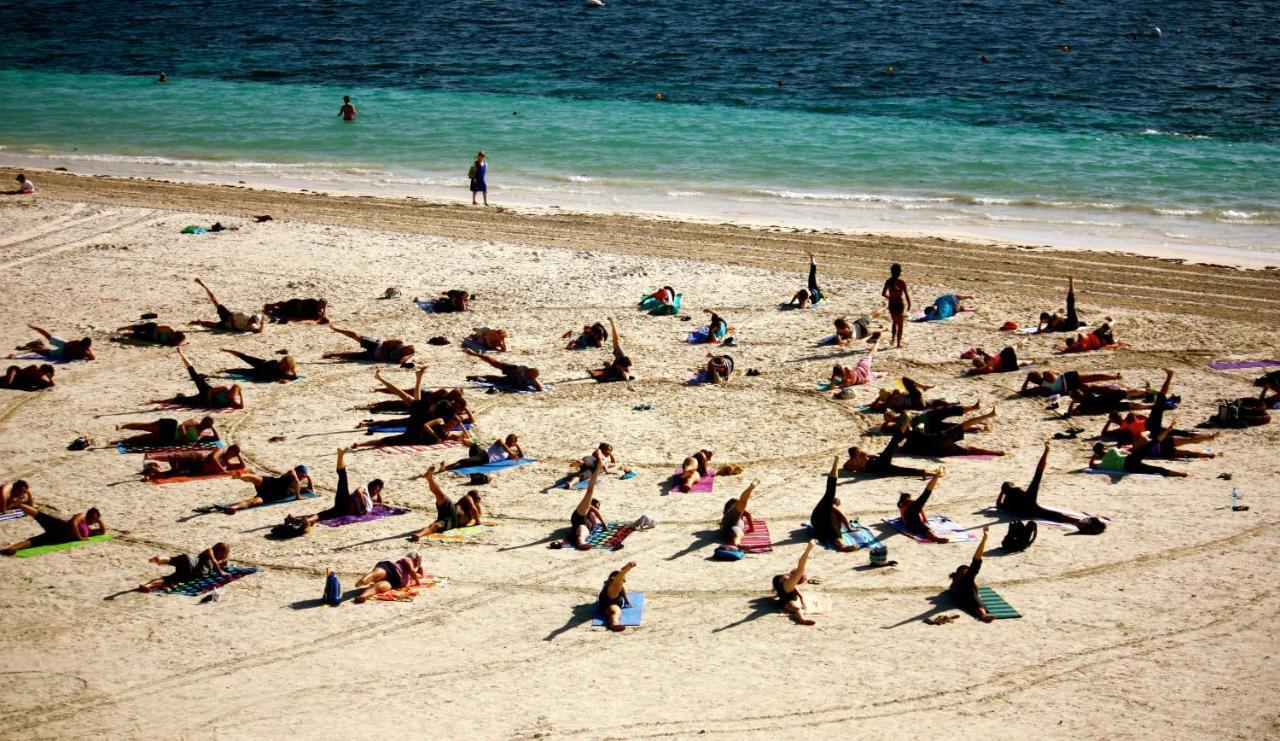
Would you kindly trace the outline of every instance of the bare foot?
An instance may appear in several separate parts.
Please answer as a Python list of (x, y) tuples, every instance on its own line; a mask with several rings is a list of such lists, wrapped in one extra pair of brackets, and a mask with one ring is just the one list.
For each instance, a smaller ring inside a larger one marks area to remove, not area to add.
[(988, 614), (984, 614), (980, 619), (985, 623), (990, 623), (996, 620), (995, 616)]
[(625, 632), (625, 626), (615, 624), (611, 624), (607, 626), (610, 631), (617, 632)]

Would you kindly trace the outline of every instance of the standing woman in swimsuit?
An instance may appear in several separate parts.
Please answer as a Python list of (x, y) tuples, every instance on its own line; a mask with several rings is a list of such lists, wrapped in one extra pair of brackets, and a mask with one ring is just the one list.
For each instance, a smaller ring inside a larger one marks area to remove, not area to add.
[(803, 625), (814, 625), (815, 621), (805, 617), (804, 613), (807, 608), (803, 596), (798, 590), (798, 586), (805, 582), (805, 570), (813, 549), (818, 542), (817, 540), (810, 540), (795, 569), (773, 577), (772, 585), (778, 599), (782, 604), (783, 611), (790, 615), (796, 623)]
[(421, 556), (416, 550), (395, 562), (381, 561), (367, 574), (355, 583), (357, 588), (366, 587), (354, 600), (357, 604), (362, 603), (377, 594), (420, 584), (425, 575), (421, 563)]
[(628, 572), (636, 566), (636, 562), (629, 562), (622, 569), (612, 572), (601, 591), (598, 598), (598, 609), (599, 615), (610, 630), (616, 632), (623, 632), (626, 628), (620, 624), (622, 608), (631, 606), (626, 594), (625, 582)]
[(483, 194), (484, 204), (487, 207), (487, 186), (486, 182), (487, 168), (486, 156), (484, 152), (479, 151), (469, 173), (470, 183), (470, 190), (472, 194), (472, 204), (476, 205), (476, 193)]
[(907, 286), (900, 276), (902, 271), (901, 266), (895, 263), (890, 268), (890, 278), (886, 281), (882, 290), (882, 296), (888, 301), (888, 309), (892, 320), (891, 345), (901, 348), (906, 313), (911, 309), (911, 301)]
[(984, 622), (989, 623), (995, 620), (994, 616), (990, 615), (980, 602), (975, 580), (980, 569), (989, 534), (988, 528), (984, 527), (983, 534), (971, 563), (966, 566), (961, 566), (950, 575), (951, 581), (948, 591), (957, 602), (961, 608), (969, 612)]

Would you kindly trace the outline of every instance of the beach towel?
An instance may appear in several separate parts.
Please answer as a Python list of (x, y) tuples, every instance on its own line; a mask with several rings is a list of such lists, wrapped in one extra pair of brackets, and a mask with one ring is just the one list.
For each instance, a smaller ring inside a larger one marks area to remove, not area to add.
[(225, 447), (225, 443), (215, 440), (203, 440), (198, 442), (179, 445), (130, 445), (123, 442), (116, 443), (116, 447), (120, 455), (133, 454), (159, 454)]
[(434, 298), (432, 299), (415, 301), (415, 304), (423, 311), (429, 313), (459, 313), (453, 311), (450, 303), (442, 298)]
[(913, 322), (940, 322), (963, 315), (969, 315), (973, 313), (971, 310), (963, 310), (955, 314), (940, 319), (928, 320), (923, 312), (914, 313), (909, 319)]
[(232, 413), (242, 411), (229, 406), (225, 407), (209, 407), (199, 406), (193, 403), (181, 402), (172, 399), (155, 403), (154, 407), (159, 410), (164, 411), (180, 411), (214, 413)]
[[(857, 550), (861, 550), (882, 545), (875, 533), (859, 522), (855, 520), (849, 523), (850, 529), (844, 531), (841, 535), (841, 545), (852, 546)], [(823, 542), (822, 546), (830, 550), (835, 550), (834, 545)], [(805, 523), (804, 527), (812, 534), (813, 530), (811, 524)]]
[(535, 459), (527, 458), (511, 459), (480, 465), (462, 467), (451, 471), (454, 475), (467, 476), (478, 473), (483, 474), (491, 474), (503, 470), (535, 462)]
[(687, 344), (701, 344), (710, 343), (714, 341), (718, 341), (721, 337), (716, 338), (713, 340), (709, 326), (702, 326), (687, 335), (686, 340)]
[[(635, 530), (630, 523), (615, 522), (594, 528), (589, 535), (587, 541), (593, 549), (604, 550), (617, 550), (621, 548), (623, 541)], [(561, 549), (576, 550), (571, 540), (567, 538), (561, 541)]]
[(161, 594), (177, 594), (189, 596), (199, 596), (244, 577), (259, 571), (257, 568), (228, 565), (226, 569), (227, 575), (216, 574), (192, 579), (154, 592)]
[[(931, 530), (943, 537), (947, 537), (949, 543), (975, 542), (980, 538), (975, 532), (962, 530), (959, 525), (949, 518), (943, 515), (928, 515), (928, 523)], [(932, 543), (936, 542), (922, 538), (906, 530), (900, 518), (892, 518), (883, 520), (901, 533), (921, 543)]]
[(1115, 471), (1090, 467), (1086, 467), (1080, 470), (1084, 473), (1105, 475), (1119, 477), (1126, 476), (1152, 478), (1164, 478), (1157, 474), (1133, 473), (1122, 471)]
[(423, 592), (444, 584), (448, 579), (432, 575), (425, 575), (419, 585), (409, 586), (376, 594), (372, 599), (388, 602), (411, 602)]
[(87, 358), (78, 358), (74, 360), (67, 360), (57, 356), (34, 351), (30, 351), (16, 355), (9, 355), (7, 359), (28, 360), (36, 360), (57, 365), (63, 365), (75, 362), (87, 362)]
[(685, 385), (692, 386), (708, 384), (712, 383), (707, 374), (705, 368), (699, 370), (685, 382)]
[(299, 376), (288, 381), (264, 381), (257, 378), (250, 369), (230, 369), (222, 372), (221, 376), (228, 379), (245, 382), (262, 383), (291, 383), (300, 382), (306, 380), (306, 376)]
[[(200, 512), (224, 511), (236, 503), (232, 503), (208, 505), (194, 510)], [(254, 509), (299, 501), (292, 498), (286, 498), (284, 499), (267, 502), (248, 508)], [(305, 499), (319, 498), (314, 492), (302, 492), (301, 497)]]
[[(642, 592), (627, 592), (627, 598), (630, 604), (622, 608), (618, 624), (624, 626), (632, 627), (641, 625), (643, 616), (646, 595)], [(593, 627), (601, 627), (605, 625), (603, 618), (597, 615), (592, 622)]]
[(774, 550), (766, 520), (759, 518), (753, 518), (754, 529), (750, 532), (744, 533), (739, 546), (744, 553), (770, 553)]
[(22, 550), (15, 553), (15, 557), (33, 557), (56, 551), (64, 550), (77, 547), (82, 545), (110, 540), (115, 538), (117, 534), (109, 533), (107, 534), (97, 535), (81, 540), (63, 543), (39, 546)]
[(331, 527), (337, 527), (380, 519), (384, 517), (395, 516), (406, 514), (409, 510), (380, 503), (374, 505), (373, 509), (368, 513), (360, 515), (346, 515), (341, 517), (325, 520), (320, 520), (319, 524)]
[(998, 619), (1014, 619), (1023, 616), (1013, 608), (992, 588), (988, 586), (980, 586), (978, 590), (980, 602), (990, 615)]
[[(582, 479), (575, 484), (571, 489), (578, 490), (586, 490), (589, 484), (589, 479)], [(618, 480), (628, 480), (636, 477), (637, 474), (633, 471), (628, 471), (618, 476)], [(555, 488), (562, 488), (569, 478), (575, 474), (568, 474), (555, 483)], [(606, 478), (598, 478), (597, 485), (602, 484)]]
[[(690, 492), (712, 492), (716, 475), (714, 471), (709, 471), (690, 487)], [(672, 478), (672, 491), (684, 492), (680, 487), (680, 475), (683, 469), (677, 469)]]
[(443, 532), (428, 534), (427, 538), (431, 540), (454, 542), (458, 542), (475, 537), (495, 527), (499, 523), (492, 521), (483, 521), (478, 525), (455, 528)]
[(195, 475), (167, 476), (159, 478), (143, 478), (147, 482), (155, 485), (159, 485), (197, 481), (220, 478), (229, 477), (235, 472), (247, 470), (245, 466), (242, 466), (219, 472)]
[(1280, 366), (1280, 361), (1274, 360), (1252, 360), (1232, 361), (1222, 360), (1208, 363), (1210, 368), (1217, 370), (1229, 370), (1253, 368), (1264, 368), (1276, 366)]
[(6, 513), (0, 514), (0, 522), (6, 521), (10, 521), (26, 517), (26, 515), (24, 511), (20, 509), (15, 509)]
[[(476, 388), (491, 388), (504, 393), (540, 393), (535, 389), (528, 386), (518, 387), (506, 383), (480, 380), (473, 381)], [(553, 385), (544, 383), (543, 386), (544, 391), (549, 392), (553, 390)]]
[(463, 441), (453, 440), (448, 440), (439, 443), (431, 444), (397, 445), (386, 445), (374, 446), (374, 448), (384, 454), (390, 455), (397, 454), (408, 454), (418, 452), (431, 451), (457, 447), (461, 447), (467, 445)]

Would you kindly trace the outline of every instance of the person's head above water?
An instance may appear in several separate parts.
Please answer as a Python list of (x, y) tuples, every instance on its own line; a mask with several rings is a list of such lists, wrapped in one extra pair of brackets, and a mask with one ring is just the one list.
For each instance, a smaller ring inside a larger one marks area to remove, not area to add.
[(350, 97), (345, 95), (343, 97), (344, 104), (350, 104)]

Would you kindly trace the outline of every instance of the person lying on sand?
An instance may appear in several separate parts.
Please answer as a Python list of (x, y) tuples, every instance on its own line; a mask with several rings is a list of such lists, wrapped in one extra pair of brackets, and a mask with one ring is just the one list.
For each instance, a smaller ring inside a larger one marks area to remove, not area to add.
[(772, 580), (772, 587), (783, 611), (790, 616), (799, 625), (815, 625), (815, 621), (806, 617), (805, 613), (808, 608), (798, 587), (806, 581), (806, 570), (808, 561), (814, 548), (818, 544), (818, 540), (810, 540), (799, 560), (795, 569), (781, 574), (775, 575)]
[(264, 304), (263, 313), (278, 323), (287, 323), (291, 321), (311, 321), (322, 324), (328, 323), (327, 313), (327, 303), (326, 299), (304, 298), (296, 298), (283, 301)]
[(613, 454), (612, 445), (606, 442), (602, 442), (588, 455), (573, 464), (577, 467), (577, 471), (565, 480), (564, 489), (571, 489), (581, 481), (590, 477), (593, 473), (598, 471), (602, 475), (607, 475), (614, 472), (614, 467), (618, 465), (617, 459)]
[(621, 343), (621, 338), (614, 320), (611, 316), (608, 320), (611, 328), (613, 346), (612, 351), (613, 359), (602, 368), (590, 371), (591, 377), (600, 382), (622, 382), (634, 380), (634, 376), (630, 373), (633, 361), (626, 355)]
[(1005, 348), (997, 355), (990, 355), (978, 349), (972, 361), (972, 367), (963, 372), (962, 376), (973, 376), (989, 374), (1015, 372), (1021, 367), (1017, 355), (1017, 350), (1025, 341), (1025, 339)]
[(54, 378), (55, 370), (53, 366), (49, 364), (33, 365), (22, 367), (12, 365), (7, 368), (3, 377), (0, 377), (0, 388), (5, 389), (28, 391), (35, 391), (53, 387), (55, 383)]
[(706, 381), (716, 385), (721, 385), (727, 383), (734, 370), (734, 359), (728, 355), (715, 355), (709, 353), (707, 361), (703, 369), (703, 374)]
[[(574, 350), (603, 348), (605, 342), (608, 338), (608, 332), (602, 324), (598, 322), (591, 325), (585, 325), (579, 335), (568, 343), (565, 349)], [(567, 332), (564, 337), (572, 337), (572, 332)]]
[(17, 480), (11, 483), (0, 484), (0, 514), (6, 514), (12, 510), (16, 510), (19, 503), (34, 507), (35, 503), (28, 483), (24, 480)]
[(119, 441), (128, 446), (158, 446), (188, 445), (203, 441), (217, 441), (219, 437), (213, 416), (205, 416), (200, 419), (190, 418), (182, 421), (172, 418), (163, 418), (150, 422), (140, 422), (117, 424), (115, 430), (133, 430), (146, 433)]
[(626, 594), (625, 583), (628, 573), (636, 566), (636, 562), (629, 562), (619, 570), (611, 572), (598, 597), (597, 608), (599, 616), (603, 621), (608, 629), (615, 632), (623, 632), (626, 628), (620, 624), (622, 609), (631, 606)]
[(88, 509), (85, 513), (77, 514), (65, 519), (40, 511), (28, 504), (18, 502), (17, 507), (40, 526), (43, 532), (31, 538), (26, 539), (0, 550), (0, 554), (11, 556), (19, 551), (31, 548), (83, 540), (93, 536), (105, 534), (106, 528), (99, 511), (96, 507)]
[(714, 454), (712, 450), (702, 449), (684, 459), (681, 472), (678, 476), (679, 483), (676, 487), (683, 492), (690, 492), (692, 487), (707, 475), (708, 465)]
[(707, 331), (706, 338), (703, 342), (711, 344), (717, 344), (724, 340), (727, 335), (734, 331), (733, 327), (729, 326), (725, 320), (712, 310), (703, 308), (703, 312), (709, 316), (709, 320), (706, 327)]
[(879, 339), (879, 331), (872, 332), (870, 324), (871, 320), (877, 318), (883, 313), (883, 309), (877, 309), (868, 314), (863, 314), (851, 322), (844, 316), (834, 319), (835, 336), (835, 344), (843, 346), (852, 344), (855, 340), (868, 339), (868, 341), (874, 341)]
[(508, 460), (518, 460), (524, 457), (523, 452), (518, 443), (518, 437), (514, 432), (501, 439), (495, 440), (490, 446), (486, 448), (477, 443), (472, 443), (469, 449), (467, 457), (459, 460), (447, 466), (447, 470), (454, 470), (467, 467), (482, 466)]
[(1075, 332), (1081, 325), (1076, 309), (1073, 276), (1068, 276), (1068, 291), (1066, 299), (1066, 316), (1056, 313), (1042, 312), (1039, 317), (1036, 333), (1057, 332)]
[(254, 496), (228, 506), (219, 508), (224, 514), (232, 515), (239, 511), (266, 504), (272, 504), (290, 499), (301, 500), (304, 491), (308, 492), (313, 490), (313, 484), (306, 465), (298, 465), (293, 469), (278, 477), (251, 474), (240, 471), (231, 472), (234, 478), (250, 484), (256, 489)]
[(1097, 517), (1086, 515), (1082, 517), (1076, 514), (1038, 504), (1038, 492), (1042, 482), (1050, 451), (1050, 444), (1047, 440), (1031, 482), (1025, 490), (1007, 481), (1003, 483), (995, 503), (996, 509), (1021, 520), (1030, 519), (1066, 523), (1076, 526), (1079, 531), (1095, 535), (1105, 530), (1106, 524)]
[(446, 470), (445, 464), (441, 463), (437, 466), (429, 467), (423, 475), (434, 498), (437, 514), (435, 520), (423, 528), (411, 534), (408, 539), (415, 542), (431, 534), (440, 533), (453, 529), (458, 526), (457, 506), (444, 492), (435, 479), (435, 474)]
[(582, 497), (570, 516), (570, 532), (569, 541), (576, 550), (589, 550), (593, 547), (589, 541), (590, 534), (595, 527), (606, 525), (599, 500), (594, 497), (594, 492), (600, 471), (598, 467), (592, 470), (589, 475), (587, 487)]
[[(465, 427), (465, 420), (472, 419), (461, 396), (453, 397), (436, 393), (423, 397), (421, 391), (421, 380), (426, 368), (419, 368), (415, 374), (415, 385), (411, 396), (381, 376), (381, 372), (375, 372), (374, 376), (384, 387), (400, 396), (407, 404), (408, 417), (383, 424), (395, 425), (402, 424), (406, 431), (373, 440), (356, 443), (352, 448), (395, 445), (427, 445), (436, 444), (449, 440), (468, 440), (469, 434)], [(362, 422), (360, 426), (369, 426), (369, 422)], [(464, 410), (460, 414), (458, 408)]]
[(224, 448), (213, 448), (167, 452), (162, 454), (147, 454), (143, 467), (143, 477), (152, 481), (161, 481), (169, 478), (210, 476), (245, 469), (247, 465), (241, 456), (239, 446), (234, 444)]
[(361, 335), (353, 331), (341, 329), (334, 325), (329, 326), (335, 332), (358, 342), (362, 349), (357, 352), (332, 352), (324, 354), (324, 358), (336, 358), (350, 360), (396, 364), (400, 364), (405, 362), (414, 355), (415, 350), (413, 346), (409, 345), (398, 339), (381, 340)]
[(481, 525), (483, 514), (482, 495), (478, 490), (472, 489), (456, 501), (455, 506), (456, 515), (455, 526), (459, 528)]
[(240, 312), (233, 312), (220, 302), (209, 287), (198, 277), (193, 280), (205, 290), (210, 300), (215, 306), (218, 317), (218, 321), (200, 320), (194, 320), (190, 324), (233, 332), (244, 332), (261, 333), (265, 325), (265, 320), (262, 314), (247, 314)]
[(856, 546), (845, 544), (843, 540), (843, 534), (850, 529), (849, 520), (840, 509), (839, 501), (836, 497), (836, 489), (840, 461), (839, 456), (834, 456), (831, 469), (827, 476), (825, 493), (812, 511), (809, 523), (817, 542), (841, 552), (848, 552), (856, 550)]
[(509, 334), (504, 330), (487, 327), (474, 328), (471, 334), (463, 341), (471, 344), (482, 352), (507, 352), (506, 341)]
[(148, 562), (161, 566), (170, 566), (174, 569), (171, 574), (143, 583), (138, 587), (138, 591), (145, 593), (160, 589), (167, 589), (192, 580), (210, 576), (225, 575), (229, 573), (226, 568), (230, 553), (230, 547), (221, 541), (199, 553), (194, 562), (188, 554), (182, 554), (170, 557), (154, 556)]
[(806, 251), (809, 258), (809, 269), (807, 287), (796, 292), (788, 303), (788, 306), (798, 306), (798, 308), (803, 309), (810, 305), (817, 305), (822, 299), (822, 293), (818, 286), (816, 278), (816, 259), (813, 253)]
[(397, 561), (379, 561), (371, 571), (356, 582), (355, 587), (365, 589), (352, 600), (359, 605), (377, 594), (407, 587), (420, 585), (425, 576), (422, 566), (420, 553), (413, 551)]
[(923, 321), (940, 321), (951, 317), (964, 311), (972, 310), (972, 307), (964, 306), (961, 302), (975, 298), (970, 295), (944, 294), (923, 310)]
[(675, 302), (678, 295), (673, 287), (664, 286), (653, 293), (643, 296), (639, 304), (640, 308), (645, 310), (654, 315), (675, 315), (679, 309)]
[(920, 411), (926, 409), (927, 405), (923, 397), (923, 392), (932, 389), (932, 385), (922, 384), (908, 377), (904, 376), (899, 381), (900, 388), (883, 388), (878, 391), (877, 398), (867, 405), (867, 410), (873, 412), (899, 412), (907, 410), (913, 410)]
[(991, 411), (956, 423), (945, 423), (945, 418), (962, 412), (965, 408), (959, 405), (927, 410), (913, 418), (913, 424), (902, 447), (903, 452), (915, 455), (939, 457), (977, 455), (1004, 456), (1004, 451), (960, 445), (967, 432), (982, 427), (997, 414), (994, 406)]
[(136, 342), (143, 342), (167, 346), (177, 347), (185, 343), (186, 334), (170, 326), (157, 324), (155, 321), (127, 325), (117, 328), (116, 332), (125, 333), (122, 338)]
[(928, 523), (924, 508), (935, 489), (939, 480), (945, 474), (945, 469), (941, 468), (932, 474), (922, 494), (916, 498), (905, 492), (901, 494), (897, 504), (902, 524), (907, 531), (915, 536), (932, 542), (947, 543), (949, 539), (934, 533)]
[(29, 328), (41, 335), (43, 339), (30, 342), (15, 349), (33, 352), (52, 360), (64, 361), (85, 360), (94, 360), (95, 356), (91, 348), (93, 340), (89, 337), (85, 337), (79, 340), (65, 340), (34, 324), (27, 324)]
[(464, 290), (454, 289), (446, 291), (438, 298), (434, 299), (434, 310), (439, 313), (445, 313), (464, 312), (469, 310), (470, 301), (477, 297)]
[(1145, 462), (1146, 459), (1158, 455), (1160, 447), (1171, 434), (1173, 427), (1171, 426), (1161, 431), (1155, 438), (1135, 447), (1127, 454), (1117, 448), (1108, 448), (1101, 442), (1095, 443), (1089, 463), (1089, 467), (1104, 471), (1116, 473), (1132, 473), (1157, 475), (1169, 477), (1188, 477), (1187, 473), (1154, 466)]
[(225, 408), (242, 409), (244, 405), (241, 386), (237, 383), (227, 386), (211, 386), (204, 374), (197, 372), (181, 348), (177, 348), (177, 353), (196, 387), (197, 393), (193, 395), (178, 394), (168, 399), (152, 400), (152, 404), (178, 404), (194, 407), (217, 409)]
[(286, 523), (292, 521), (302, 526), (303, 530), (308, 530), (320, 522), (350, 516), (358, 516), (370, 513), (376, 505), (384, 503), (381, 495), (385, 485), (382, 479), (373, 479), (364, 486), (350, 491), (345, 459), (345, 453), (351, 448), (337, 448), (336, 470), (338, 481), (332, 507), (311, 515), (285, 517)]
[(1074, 390), (1088, 384), (1122, 380), (1124, 376), (1120, 373), (1112, 374), (1082, 374), (1076, 371), (1055, 372), (1051, 370), (1039, 371), (1028, 371), (1023, 385), (1018, 393), (1023, 396), (1037, 397), (1069, 394)]
[(995, 620), (994, 616), (990, 615), (980, 601), (975, 580), (981, 568), (984, 554), (989, 535), (988, 527), (983, 527), (983, 534), (970, 564), (960, 566), (948, 576), (951, 580), (948, 592), (961, 608), (985, 623), (989, 623)]
[(264, 382), (288, 382), (298, 379), (296, 360), (291, 356), (287, 355), (277, 359), (263, 359), (227, 348), (220, 348), (224, 352), (230, 354), (246, 363), (250, 366), (248, 373), (255, 381)]
[(879, 344), (878, 336), (872, 343), (868, 353), (854, 366), (846, 366), (834, 364), (829, 382), (833, 388), (842, 388), (869, 383), (875, 376), (871, 369), (872, 363)]
[(893, 463), (893, 457), (907, 437), (911, 426), (911, 418), (904, 414), (899, 416), (891, 438), (882, 452), (877, 455), (865, 453), (857, 447), (849, 447), (848, 452), (849, 457), (842, 467), (846, 471), (879, 477), (910, 476), (928, 477), (929, 473), (921, 469), (902, 467)]
[(721, 546), (740, 551), (740, 543), (745, 534), (754, 531), (754, 520), (747, 508), (751, 496), (760, 483), (759, 479), (753, 479), (739, 497), (727, 499), (723, 507), (722, 517), (720, 525)]
[(1115, 344), (1116, 342), (1111, 324), (1113, 320), (1108, 317), (1101, 326), (1088, 333), (1077, 334), (1074, 338), (1068, 338), (1065, 344), (1054, 349), (1060, 354), (1092, 352)]
[(484, 362), (501, 371), (501, 375), (466, 375), (466, 380), (474, 382), (479, 381), (498, 385), (518, 390), (530, 389), (540, 392), (544, 390), (543, 386), (538, 380), (539, 372), (537, 368), (532, 368), (527, 366), (505, 363), (464, 348), (463, 352)]
[(1085, 415), (1109, 414), (1114, 412), (1150, 409), (1153, 405), (1137, 400), (1148, 396), (1148, 389), (1128, 389), (1110, 384), (1085, 384), (1074, 387), (1069, 393), (1068, 409), (1063, 413), (1065, 417)]

